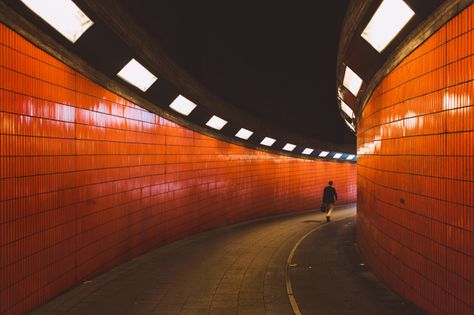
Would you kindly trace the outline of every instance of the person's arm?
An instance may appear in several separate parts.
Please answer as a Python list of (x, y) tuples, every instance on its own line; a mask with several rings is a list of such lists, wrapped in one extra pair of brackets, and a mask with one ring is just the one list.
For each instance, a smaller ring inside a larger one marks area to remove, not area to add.
[(334, 188), (334, 192), (335, 200), (337, 200), (338, 199), (336, 190)]

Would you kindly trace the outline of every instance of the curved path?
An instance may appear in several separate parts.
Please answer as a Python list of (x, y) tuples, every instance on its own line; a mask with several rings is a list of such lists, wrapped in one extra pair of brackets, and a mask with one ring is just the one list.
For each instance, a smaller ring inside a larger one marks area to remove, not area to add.
[(358, 250), (356, 239), (356, 223), (355, 216), (338, 220), (335, 224), (330, 224), (321, 229), (310, 233), (300, 243), (289, 265), (289, 276), (297, 304), (297, 309), (303, 314), (376, 314), (393, 315), (408, 314), (412, 315), (424, 313), (412, 305), (404, 301), (381, 283), (368, 268), (365, 264)]
[(157, 249), (121, 265), (69, 291), (37, 309), (33, 314), (284, 314), (293, 314), (299, 310), (304, 314), (383, 314), (414, 312), (386, 289), (372, 290), (372, 286), (381, 287), (375, 280), (368, 280), (368, 270), (359, 266), (360, 258), (354, 253), (354, 229), (355, 205), (336, 208), (332, 223), (326, 224), (322, 212), (307, 212), (253, 221), (198, 234)]

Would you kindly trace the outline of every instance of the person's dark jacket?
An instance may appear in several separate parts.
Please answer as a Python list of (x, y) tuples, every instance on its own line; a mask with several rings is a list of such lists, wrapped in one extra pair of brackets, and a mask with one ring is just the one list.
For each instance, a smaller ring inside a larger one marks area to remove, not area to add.
[(335, 200), (337, 200), (337, 194), (335, 188), (332, 187), (332, 186), (328, 186), (324, 188), (323, 197), (323, 202), (326, 203), (334, 203)]

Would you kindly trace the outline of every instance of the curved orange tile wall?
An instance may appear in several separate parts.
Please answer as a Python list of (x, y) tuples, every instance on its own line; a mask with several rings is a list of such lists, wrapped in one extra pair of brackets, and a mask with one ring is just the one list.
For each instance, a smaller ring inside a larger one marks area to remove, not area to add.
[(0, 24), (0, 112), (1, 162), (0, 205), (1, 241), (0, 245), (1, 313), (17, 314), (24, 313), (79, 282), (153, 248), (197, 232), (254, 218), (319, 207), (323, 187), (329, 179), (333, 179), (340, 195), (340, 203), (354, 202), (356, 197), (356, 164), (313, 161), (274, 155), (229, 144), (188, 130), (144, 110), (93, 83), (37, 48), (4, 26)]
[(412, 53), (381, 82), (363, 111), (358, 128), (358, 243), (371, 268), (396, 291), (432, 314), (474, 314), (474, 55), (474, 6), (470, 6), (438, 31)]

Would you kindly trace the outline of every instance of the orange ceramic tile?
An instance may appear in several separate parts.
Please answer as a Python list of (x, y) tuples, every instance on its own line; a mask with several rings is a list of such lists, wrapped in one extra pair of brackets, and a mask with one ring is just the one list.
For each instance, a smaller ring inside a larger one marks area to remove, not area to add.
[(474, 6), (471, 5), (426, 41), (413, 52), (380, 83), (362, 113), (358, 128), (358, 237), (360, 246), (369, 264), (392, 288), (430, 313), (471, 314), (474, 307), (472, 289), (474, 281), (472, 266), (474, 243), (473, 223), (474, 211), (474, 184), (473, 177), (474, 149), (474, 123), (473, 88), (474, 76), (473, 35)]
[(153, 248), (197, 232), (254, 218), (318, 207), (325, 182), (332, 178), (340, 193), (340, 203), (354, 202), (356, 198), (356, 168), (355, 164), (303, 160), (274, 155), (226, 143), (188, 130), (143, 109), (104, 89), (37, 48), (0, 23), (0, 53), (2, 57), (0, 67), (0, 175), (0, 277), (3, 281), (0, 290), (0, 313), (23, 314), (83, 280)]

